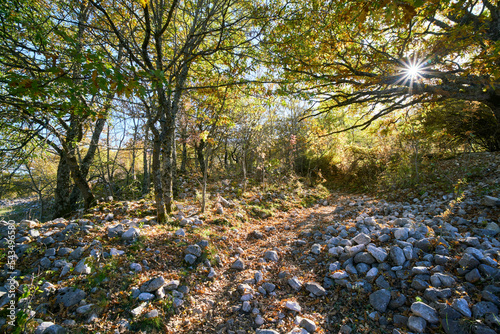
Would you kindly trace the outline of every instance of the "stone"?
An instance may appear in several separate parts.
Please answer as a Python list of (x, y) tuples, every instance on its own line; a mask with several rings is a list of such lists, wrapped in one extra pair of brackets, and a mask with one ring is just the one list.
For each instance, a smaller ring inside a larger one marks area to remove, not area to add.
[(475, 319), (481, 318), (487, 314), (487, 313), (491, 313), (497, 315), (499, 311), (497, 306), (491, 302), (483, 301), (476, 303), (472, 308), (472, 313)]
[(232, 269), (240, 270), (244, 270), (245, 269), (245, 265), (243, 261), (242, 260), (238, 258), (236, 261), (235, 260), (231, 266)]
[(425, 319), (422, 318), (417, 316), (410, 316), (408, 320), (408, 324), (407, 325), (409, 329), (418, 333), (423, 333), (425, 330), (427, 324)]
[(406, 260), (403, 250), (398, 246), (392, 246), (390, 250), (390, 256), (393, 262), (396, 266), (402, 266)]
[(436, 310), (430, 306), (422, 302), (414, 302), (411, 306), (411, 311), (418, 316), (424, 319), (428, 322), (434, 324), (438, 323), (439, 321), (438, 315)]
[(378, 275), (379, 271), (377, 268), (373, 267), (366, 273), (365, 279), (370, 283), (374, 281)]
[(201, 247), (200, 246), (195, 244), (196, 245), (190, 245), (185, 249), (185, 253), (187, 254), (191, 254), (195, 256), (196, 257), (200, 257), (202, 253)]
[(288, 283), (294, 290), (299, 291), (302, 287), (302, 283), (299, 281), (297, 277), (294, 277), (290, 279), (289, 278)]
[(155, 298), (155, 295), (147, 292), (143, 292), (139, 294), (138, 299), (141, 301), (147, 301), (151, 300)]
[[(270, 329), (257, 329), (256, 332), (256, 334), (281, 334), (278, 331)], [(257, 318), (262, 318), (259, 314), (256, 319), (256, 324), (257, 322)], [(261, 320), (263, 321), (263, 319)], [(263, 324), (263, 322), (261, 323)]]
[(108, 227), (107, 232), (107, 234), (109, 238), (120, 237), (125, 232), (124, 227), (121, 223), (117, 225), (110, 227)]
[(140, 235), (140, 230), (136, 228), (132, 227), (121, 235), (121, 237), (123, 240), (130, 241), (136, 240)]
[(130, 269), (136, 272), (141, 272), (142, 270), (142, 266), (138, 263), (131, 263), (130, 265)]
[(301, 312), (301, 308), (299, 304), (296, 302), (291, 301), (287, 301), (285, 304), (285, 308), (289, 310), (297, 312)]
[(325, 289), (319, 284), (315, 282), (306, 282), (305, 285), (306, 290), (310, 292), (316, 296), (325, 296), (327, 293)]
[(111, 248), (110, 253), (111, 256), (116, 256), (123, 255), (125, 252), (122, 250), (118, 250), (115, 248)]
[(185, 231), (183, 231), (185, 230), (181, 228), (177, 230), (174, 234), (177, 236), (178, 236), (182, 237), (186, 235)]
[(472, 315), (472, 313), (468, 305), (467, 301), (463, 298), (458, 298), (453, 300), (451, 307), (458, 311), (462, 314), (467, 317), (471, 317)]
[(68, 308), (72, 306), (77, 304), (86, 297), (86, 293), (82, 290), (74, 288), (69, 287), (65, 287), (65, 288), (60, 289), (57, 296), (56, 297), (56, 303), (58, 304), (62, 303), (64, 306)]
[(268, 294), (269, 293), (270, 293), (274, 291), (276, 287), (274, 284), (267, 282), (266, 282), (262, 284), (262, 286)]
[(184, 258), (185, 262), (187, 262), (187, 263), (192, 265), (193, 264), (197, 261), (197, 257), (195, 255), (191, 254), (186, 254)]
[(364, 233), (361, 233), (357, 235), (351, 240), (357, 244), (361, 245), (366, 245), (370, 243), (371, 241), (371, 237)]
[(155, 318), (159, 316), (159, 311), (155, 309), (154, 309), (149, 312), (145, 314), (145, 318)]
[(475, 283), (481, 280), (482, 277), (481, 276), (478, 269), (476, 268), (475, 268), (465, 275), (465, 279), (469, 282), (471, 283)]
[(77, 260), (80, 259), (83, 254), (84, 250), (84, 248), (83, 247), (79, 247), (74, 250), (74, 251), (70, 253), (69, 258), (73, 260)]
[(164, 287), (165, 290), (169, 291), (177, 289), (179, 287), (180, 281), (178, 280), (172, 280), (168, 282), (167, 282)]
[(137, 317), (142, 314), (142, 313), (146, 307), (147, 306), (147, 302), (143, 302), (137, 307), (131, 310), (131, 313), (133, 317)]
[(483, 204), (486, 206), (494, 207), (496, 206), (500, 206), (500, 199), (492, 196), (484, 196), (483, 200)]
[(321, 252), (321, 245), (319, 244), (314, 244), (311, 248), (311, 253), (315, 255), (319, 255)]
[(400, 240), (407, 240), (409, 235), (409, 229), (407, 228), (399, 228), (394, 231), (394, 235), (395, 239)]
[(89, 264), (92, 261), (90, 257), (87, 257), (87, 258), (80, 260), (74, 269), (75, 272), (81, 274), (90, 274), (92, 270)]
[(302, 319), (299, 324), (299, 326), (303, 327), (305, 329), (310, 333), (312, 333), (316, 331), (317, 327), (315, 323), (311, 320), (310, 319), (302, 318)]
[(370, 244), (367, 247), (367, 251), (378, 261), (376, 262), (382, 263), (385, 261), (388, 255), (387, 252), (383, 249)]
[(391, 294), (388, 290), (384, 289), (382, 289), (370, 294), (369, 299), (370, 303), (374, 309), (382, 313), (385, 312), (389, 303), (391, 298)]
[(241, 309), (242, 311), (247, 313), (251, 311), (251, 305), (249, 301), (244, 301)]
[[(264, 324), (264, 320), (262, 316), (260, 314), (256, 316), (255, 321), (254, 321), (257, 326), (260, 326)], [(261, 332), (256, 332), (259, 333), (263, 333)], [(260, 331), (259, 329), (258, 331)]]
[(471, 270), (477, 267), (480, 263), (476, 258), (475, 256), (469, 253), (465, 253), (459, 261), (460, 262), (458, 262), (461, 267), (467, 270)]
[(277, 262), (279, 259), (278, 255), (276, 251), (266, 251), (264, 255), (264, 259), (269, 261), (273, 261)]
[(141, 285), (140, 290), (142, 292), (153, 292), (159, 289), (165, 285), (166, 284), (165, 280), (162, 276), (158, 276), (158, 277), (150, 279), (143, 284)]
[(354, 263), (359, 263), (372, 264), (376, 262), (375, 258), (368, 252), (361, 252), (357, 254), (356, 254), (353, 260), (354, 260)]
[(65, 256), (69, 254), (73, 251), (73, 249), (68, 247), (62, 247), (64, 248), (60, 248), (57, 253), (60, 256)]
[(66, 329), (58, 325), (51, 322), (43, 322), (39, 325), (38, 325), (34, 332), (34, 334), (65, 334), (67, 333)]
[(438, 289), (433, 287), (431, 288), (427, 288), (424, 293), (424, 298), (425, 298), (429, 301), (435, 302), (439, 300), (440, 299), (446, 299), (450, 298), (452, 294), (451, 289), (447, 288), (448, 289)]
[(87, 304), (82, 306), (81, 306), (76, 309), (76, 313), (79, 314), (84, 314), (89, 312), (92, 308), (93, 304)]

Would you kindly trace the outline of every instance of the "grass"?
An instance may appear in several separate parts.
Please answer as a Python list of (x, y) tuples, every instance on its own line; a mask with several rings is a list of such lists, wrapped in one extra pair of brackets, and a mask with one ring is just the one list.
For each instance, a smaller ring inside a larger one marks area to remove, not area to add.
[(148, 333), (152, 332), (153, 333), (162, 332), (163, 334), (163, 331), (166, 327), (161, 318), (159, 317), (155, 317), (153, 318), (149, 318), (140, 320), (131, 324), (131, 330), (134, 331), (144, 331)]

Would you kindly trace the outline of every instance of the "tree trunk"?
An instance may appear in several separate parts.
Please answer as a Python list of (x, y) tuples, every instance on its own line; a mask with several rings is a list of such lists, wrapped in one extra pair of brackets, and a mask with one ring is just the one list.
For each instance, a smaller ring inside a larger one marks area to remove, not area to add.
[(69, 167), (66, 160), (66, 155), (63, 150), (60, 155), (57, 172), (57, 177), (55, 193), (54, 211), (53, 218), (58, 218), (67, 216), (72, 210), (70, 199), (70, 187), (71, 183)]
[(172, 145), (172, 171), (173, 191), (173, 197), (177, 199), (179, 192), (179, 184), (177, 174), (177, 153), (176, 148), (175, 131), (175, 127), (174, 130)]
[(142, 186), (142, 195), (144, 196), (148, 194), (149, 192), (149, 186), (150, 178), (149, 180), (148, 161), (148, 156), (147, 151), (149, 136), (149, 127), (146, 126), (144, 141), (143, 158), (143, 170), (144, 172)]
[(151, 164), (153, 176), (153, 184), (154, 188), (156, 205), (157, 213), (157, 222), (162, 223), (166, 221), (165, 205), (164, 204), (162, 190), (162, 183), (161, 162), (160, 158), (161, 144), (160, 139), (158, 133), (153, 132), (153, 137), (154, 135), (153, 143), (152, 164)]

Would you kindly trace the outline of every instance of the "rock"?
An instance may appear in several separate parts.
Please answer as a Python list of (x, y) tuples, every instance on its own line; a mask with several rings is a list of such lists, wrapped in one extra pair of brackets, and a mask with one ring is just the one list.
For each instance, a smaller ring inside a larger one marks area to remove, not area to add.
[(143, 292), (152, 292), (157, 290), (164, 286), (166, 284), (165, 279), (161, 276), (151, 279), (146, 282), (140, 287), (140, 291)]
[(392, 246), (390, 250), (390, 256), (393, 262), (396, 266), (402, 266), (404, 263), (406, 259), (403, 250), (398, 246)]
[(471, 317), (472, 313), (468, 305), (467, 301), (463, 298), (458, 298), (460, 299), (454, 299), (451, 306), (452, 307), (456, 310), (460, 312), (462, 314), (467, 317)]
[(294, 290), (299, 291), (302, 287), (302, 283), (299, 281), (297, 277), (294, 277), (290, 279), (289, 278), (288, 283)]
[(243, 261), (242, 260), (238, 258), (231, 266), (232, 269), (240, 270), (244, 270), (245, 269), (245, 265)]
[(317, 327), (315, 323), (311, 320), (304, 318), (300, 321), (299, 326), (300, 326), (307, 330), (310, 333), (312, 333), (316, 331)]
[(191, 254), (195, 256), (196, 257), (200, 257), (202, 253), (201, 247), (200, 246), (195, 244), (196, 245), (190, 245), (185, 249), (185, 253), (187, 254)]
[(147, 306), (147, 302), (143, 302), (137, 307), (131, 310), (131, 313), (133, 317), (137, 317), (142, 314), (142, 313), (146, 307)]
[(411, 306), (411, 311), (417, 315), (424, 319), (430, 323), (434, 324), (439, 322), (439, 320), (438, 315), (436, 310), (430, 306), (422, 302), (414, 302)]
[(339, 334), (351, 334), (352, 330), (350, 326), (346, 325), (342, 325), (339, 331)]
[[(257, 329), (256, 332), (256, 334), (280, 334), (279, 332), (271, 329)], [(257, 318), (263, 318), (259, 316), (261, 315), (259, 315), (256, 319), (256, 324), (257, 322)]]
[(62, 247), (64, 248), (60, 248), (57, 253), (60, 256), (65, 256), (69, 254), (74, 250), (68, 247)]
[(262, 284), (262, 288), (264, 288), (267, 293), (270, 293), (274, 291), (276, 287), (274, 284), (267, 282), (266, 282)]
[(152, 310), (146, 314), (145, 313), (145, 318), (155, 318), (159, 316), (159, 314), (158, 310), (154, 309)]
[(136, 272), (141, 272), (142, 270), (142, 266), (138, 263), (131, 263), (130, 265), (130, 269)]
[(110, 253), (111, 256), (116, 256), (123, 255), (125, 252), (121, 250), (117, 250), (116, 248), (111, 248)]
[(89, 264), (93, 260), (89, 257), (86, 258), (81, 260), (80, 260), (74, 269), (75, 272), (81, 274), (90, 274), (92, 270)]
[(65, 329), (59, 325), (55, 324), (51, 322), (43, 322), (35, 329), (34, 334), (65, 334), (67, 333), (66, 329)]
[(247, 312), (247, 313), (251, 311), (251, 305), (249, 301), (244, 301), (241, 309), (243, 312)]
[(476, 257), (469, 253), (465, 253), (459, 261), (460, 262), (458, 262), (460, 266), (467, 270), (471, 270), (477, 267), (480, 263), (476, 258)]
[(65, 288), (60, 289), (58, 294), (56, 297), (56, 303), (58, 304), (62, 303), (64, 306), (68, 308), (72, 306), (77, 304), (86, 297), (86, 293), (82, 290), (74, 288), (69, 287), (65, 287)]
[(484, 196), (483, 200), (483, 204), (486, 206), (494, 207), (496, 206), (500, 206), (500, 199), (497, 198), (492, 196)]
[(93, 304), (87, 304), (82, 306), (81, 306), (76, 309), (76, 313), (79, 314), (84, 314), (89, 312), (92, 308)]
[(167, 282), (164, 287), (165, 290), (169, 291), (177, 289), (179, 287), (180, 281), (178, 280), (172, 280), (168, 282)]
[(121, 235), (121, 238), (124, 240), (128, 241), (132, 241), (136, 239), (140, 236), (140, 230), (136, 228), (132, 227)]
[(361, 233), (357, 235), (351, 240), (357, 244), (361, 245), (366, 245), (370, 243), (371, 242), (371, 238), (367, 235), (365, 233)]
[(377, 268), (373, 267), (375, 268), (371, 268), (366, 274), (365, 279), (370, 283), (374, 281), (378, 275), (379, 272)]
[(84, 250), (84, 248), (82, 247), (77, 247), (69, 256), (69, 258), (73, 260), (77, 260), (80, 259), (83, 254)]
[(376, 262), (375, 258), (368, 252), (361, 252), (357, 254), (356, 254), (353, 260), (354, 260), (354, 263), (359, 263), (372, 264)]
[(409, 235), (409, 230), (406, 228), (399, 228), (394, 231), (394, 235), (395, 239), (400, 240), (407, 240)]
[(478, 269), (476, 268), (475, 268), (465, 275), (465, 279), (469, 282), (471, 283), (475, 283), (481, 280), (482, 277), (481, 276)]
[[(257, 315), (255, 319), (255, 324), (258, 326), (262, 326), (260, 325), (264, 324), (264, 320), (262, 316), (261, 315)], [(258, 333), (260, 332), (255, 332)], [(261, 331), (260, 333), (262, 333)]]
[(119, 237), (125, 232), (122, 224), (119, 224), (112, 227), (108, 227), (107, 232), (108, 237), (110, 238)]
[(270, 261), (275, 261), (275, 262), (279, 260), (279, 259), (278, 255), (276, 251), (266, 251), (264, 255), (264, 259)]
[(316, 296), (323, 296), (327, 294), (326, 290), (319, 284), (315, 282), (306, 282), (305, 285), (306, 290), (310, 292)]
[(186, 235), (185, 230), (181, 228), (177, 230), (174, 234), (177, 236), (178, 236), (182, 237)]
[(155, 298), (155, 295), (147, 292), (143, 292), (139, 294), (138, 299), (141, 301), (147, 301), (151, 300)]
[(388, 290), (384, 289), (382, 289), (372, 293), (369, 297), (370, 303), (374, 309), (382, 313), (385, 312), (389, 303), (391, 298), (391, 294)]
[(186, 262), (191, 265), (195, 263), (197, 261), (197, 257), (192, 254), (186, 254), (184, 259), (185, 261)]
[(423, 333), (425, 330), (427, 323), (426, 325), (426, 320), (420, 317), (416, 316), (410, 316), (408, 320), (408, 324), (407, 325), (409, 329), (418, 333)]
[(490, 302), (481, 301), (472, 306), (472, 312), (475, 319), (481, 318), (485, 315), (489, 313), (491, 313), (497, 315), (499, 311), (497, 306), (494, 304)]
[(367, 250), (379, 263), (383, 263), (386, 259), (388, 255), (386, 251), (383, 249), (370, 244), (370, 245), (367, 246)]
[(296, 302), (291, 301), (287, 301), (285, 304), (285, 308), (292, 311), (301, 312), (301, 309), (300, 305)]
[(321, 252), (321, 245), (319, 244), (314, 244), (311, 248), (311, 253), (316, 254), (314, 255), (319, 255)]

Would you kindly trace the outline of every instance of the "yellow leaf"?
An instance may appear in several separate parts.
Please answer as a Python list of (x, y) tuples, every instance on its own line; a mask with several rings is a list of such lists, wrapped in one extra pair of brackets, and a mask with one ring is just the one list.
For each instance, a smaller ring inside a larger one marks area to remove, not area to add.
[(144, 9), (147, 5), (149, 1), (150, 0), (139, 0), (141, 4), (141, 5)]

